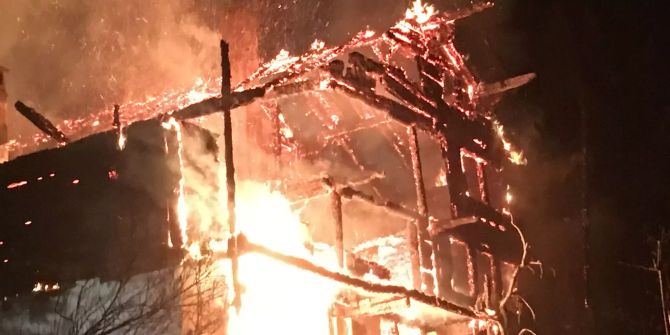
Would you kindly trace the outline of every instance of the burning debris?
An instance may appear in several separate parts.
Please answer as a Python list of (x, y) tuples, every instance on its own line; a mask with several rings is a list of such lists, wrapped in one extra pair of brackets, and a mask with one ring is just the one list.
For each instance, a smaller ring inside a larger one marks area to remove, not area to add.
[[(525, 240), (511, 218), (509, 186), (502, 181), (501, 171), (505, 163), (524, 164), (524, 155), (513, 147), (493, 113), (478, 104), (480, 96), (501, 93), (533, 79), (528, 75), (489, 85), (478, 82), (453, 44), (454, 20), (491, 6), (487, 3), (456, 13), (442, 13), (416, 0), (401, 21), (382, 34), (364, 30), (343, 46), (329, 47), (317, 39), (307, 53), (295, 57), (284, 51), (234, 87), (231, 83), (227, 42), (221, 42), (221, 90), (213, 80), (199, 80), (194, 91), (170, 93), (144, 103), (115, 105), (111, 117), (105, 113), (55, 126), (19, 101), (15, 107), (47, 135), (62, 144), (71, 141), (59, 128), (74, 138), (109, 128), (113, 131), (82, 138), (53, 152), (64, 153), (96, 140), (113, 143), (114, 150), (103, 153), (114, 158), (103, 165), (105, 183), (129, 182), (135, 171), (122, 164), (139, 146), (137, 127), (150, 127), (156, 138), (149, 150), (160, 158), (158, 170), (165, 172), (157, 198), (166, 200), (155, 209), (165, 212), (166, 225), (156, 222), (161, 237), (160, 247), (182, 253), (181, 262), (211, 260), (216, 272), (224, 274), (229, 292), (219, 311), (227, 314), (229, 334), (296, 333), (364, 334), (460, 333), (488, 330), (495, 335), (513, 326), (505, 317), (519, 268), (526, 260)], [(22, 188), (32, 193), (32, 178), (8, 174), (3, 199)], [(0, 168), (13, 170), (49, 152), (40, 152), (19, 158)], [(72, 178), (83, 190), (91, 181), (84, 175)], [(222, 158), (212, 133), (222, 132)], [(203, 137), (187, 131), (196, 121)], [(48, 291), (41, 283), (33, 291)], [(520, 235), (523, 255), (517, 252)], [(221, 112), (224, 120), (209, 116)], [(11, 148), (24, 147), (13, 141)]]

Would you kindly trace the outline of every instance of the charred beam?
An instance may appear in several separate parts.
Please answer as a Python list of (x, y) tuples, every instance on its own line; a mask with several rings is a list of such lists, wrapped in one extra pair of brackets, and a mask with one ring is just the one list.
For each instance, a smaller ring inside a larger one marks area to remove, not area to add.
[(51, 122), (46, 118), (40, 114), (34, 109), (26, 105), (20, 101), (15, 102), (15, 107), (19, 113), (20, 113), (34, 125), (47, 135), (58, 142), (58, 143), (65, 144), (70, 142), (69, 138), (62, 132)]
[(117, 104), (116, 104), (112, 107), (114, 107), (113, 112), (113, 126), (116, 131), (119, 132), (121, 127), (120, 115), (119, 108), (120, 110), (120, 106)]
[(422, 112), (418, 112), (393, 100), (376, 94), (372, 91), (368, 90), (358, 90), (344, 82), (340, 82), (336, 80), (332, 80), (330, 84), (332, 88), (339, 90), (372, 106), (386, 111), (394, 119), (406, 125), (415, 124), (422, 129), (428, 130), (432, 131), (435, 121), (435, 120), (425, 116)]
[(479, 96), (485, 96), (490, 95), (499, 94), (512, 89), (517, 88), (524, 85), (528, 83), (537, 76), (533, 73), (528, 73), (526, 74), (517, 76), (510, 78), (494, 83), (487, 84), (479, 83), (477, 91)]
[(172, 115), (176, 120), (183, 120), (205, 116), (219, 112), (223, 110), (228, 110), (233, 109), (250, 104), (252, 102), (256, 99), (264, 96), (267, 90), (261, 87), (257, 87), (248, 90), (237, 92), (231, 92), (225, 97), (213, 97), (188, 106), (180, 110), (173, 112)]
[(418, 290), (410, 289), (400, 286), (376, 283), (373, 283), (341, 273), (328, 270), (305, 259), (280, 253), (261, 245), (256, 244), (247, 240), (243, 235), (238, 235), (236, 243), (241, 251), (259, 253), (289, 265), (294, 266), (332, 280), (354, 287), (375, 293), (390, 294), (397, 294), (416, 301), (460, 315), (471, 318), (482, 318), (482, 315), (478, 315), (468, 308), (462, 307), (438, 297), (426, 294)]
[(323, 183), (330, 189), (331, 211), (335, 227), (335, 246), (339, 268), (344, 268), (345, 261), (344, 257), (343, 228), (342, 197), (336, 188), (333, 182), (330, 178), (324, 178)]
[(414, 220), (421, 218), (421, 216), (415, 212), (404, 207), (396, 203), (386, 200), (381, 200), (357, 190), (349, 186), (338, 188), (338, 190), (341, 196), (348, 199), (355, 199), (363, 201), (376, 206), (381, 207), (385, 209), (389, 212), (404, 218)]

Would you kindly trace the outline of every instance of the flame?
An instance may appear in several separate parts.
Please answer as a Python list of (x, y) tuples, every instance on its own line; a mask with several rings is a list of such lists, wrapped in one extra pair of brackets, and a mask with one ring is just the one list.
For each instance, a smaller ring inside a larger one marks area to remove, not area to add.
[(504, 129), (503, 125), (496, 120), (494, 120), (493, 123), (497, 133), (503, 144), (503, 148), (507, 154), (507, 157), (509, 161), (516, 165), (526, 165), (527, 161), (523, 152), (524, 151), (517, 150), (513, 147), (512, 143), (507, 138)]
[(118, 143), (117, 142), (119, 151), (120, 150), (123, 150), (125, 147), (126, 142), (127, 138), (125, 133), (122, 128), (119, 130)]
[[(239, 312), (231, 309), (228, 330), (229, 334), (243, 335), (276, 333), (283, 334), (328, 334), (328, 311), (333, 301), (336, 290), (336, 283), (297, 268), (276, 261), (261, 255), (249, 253), (239, 256), (239, 279), (244, 288), (242, 296), (242, 306)], [(254, 182), (247, 182), (240, 185), (239, 200), (236, 207), (237, 223), (240, 230), (249, 240), (279, 252), (305, 258), (310, 258), (324, 266), (337, 266), (336, 254), (328, 252), (317, 258), (306, 249), (305, 244), (308, 239), (306, 228), (300, 221), (298, 216), (291, 210), (290, 203), (281, 193), (270, 191), (268, 186)]]
[(268, 69), (269, 72), (273, 72), (282, 70), (287, 68), (296, 62), (301, 58), (297, 57), (292, 57), (286, 49), (282, 49), (277, 55), (270, 63)]
[(412, 6), (406, 10), (405, 17), (406, 20), (413, 20), (420, 24), (423, 24), (429, 21), (436, 12), (435, 8), (431, 5), (423, 4), (421, 0), (415, 0), (412, 4)]
[[(172, 116), (168, 120), (162, 123), (163, 127), (168, 130), (174, 130), (177, 136), (178, 148), (178, 156), (180, 172), (177, 206), (178, 219), (182, 242), (182, 246), (186, 246), (188, 239), (187, 227), (188, 213), (188, 208), (185, 197), (183, 170), (184, 172), (183, 157), (182, 138), (181, 125)], [(172, 245), (172, 241), (168, 241), (168, 245)]]
[(315, 51), (323, 49), (325, 46), (325, 42), (321, 41), (323, 40), (315, 39), (312, 43), (310, 47), (310, 49)]
[[(215, 78), (204, 79), (198, 77), (191, 87), (169, 90), (157, 95), (150, 95), (141, 100), (128, 102), (122, 105), (125, 124), (129, 125), (135, 122), (148, 119), (161, 114), (180, 109), (197, 102), (220, 94), (220, 88), (219, 81)], [(64, 120), (56, 126), (73, 140), (95, 133), (112, 129), (112, 111), (104, 110), (97, 113), (93, 113), (76, 119)], [(37, 133), (29, 137), (19, 137), (0, 145), (10, 152), (17, 152), (21, 154), (29, 153), (52, 141), (49, 136), (42, 133)]]
[(57, 290), (61, 289), (60, 288), (60, 284), (56, 283), (52, 285), (47, 284), (43, 284), (39, 282), (37, 282), (34, 287), (33, 286), (32, 292), (36, 293), (39, 292), (49, 292)]

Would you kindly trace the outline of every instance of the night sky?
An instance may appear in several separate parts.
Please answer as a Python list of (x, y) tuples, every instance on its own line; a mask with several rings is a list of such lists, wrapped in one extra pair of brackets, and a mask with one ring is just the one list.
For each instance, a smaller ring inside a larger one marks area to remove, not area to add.
[[(519, 92), (513, 99), (539, 107), (538, 140), (531, 147), (541, 152), (537, 160), (569, 162), (581, 150), (580, 115), (585, 117), (587, 164), (586, 196), (588, 213), (589, 298), (595, 323), (583, 329), (593, 326), (598, 334), (649, 334), (662, 333), (657, 296), (658, 284), (627, 264), (651, 266), (653, 241), (660, 237), (660, 231), (668, 226), (668, 164), (670, 137), (670, 106), (667, 93), (669, 73), (667, 59), (668, 40), (664, 28), (669, 5), (658, 1), (517, 1), (510, 25), (524, 36), (529, 68), (539, 74), (536, 81)], [(579, 185), (580, 171), (577, 163), (565, 185), (549, 184), (544, 201), (551, 200), (558, 210), (574, 210), (581, 192), (574, 192), (571, 185)], [(563, 241), (557, 245), (569, 246), (570, 242)]]

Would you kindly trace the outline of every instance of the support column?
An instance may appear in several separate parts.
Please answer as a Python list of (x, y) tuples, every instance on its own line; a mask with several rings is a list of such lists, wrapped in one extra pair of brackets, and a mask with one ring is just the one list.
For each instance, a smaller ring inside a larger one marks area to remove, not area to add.
[(426, 194), (422, 170), (417, 131), (416, 126), (412, 125), (408, 130), (409, 149), (411, 154), (412, 166), (415, 182), (415, 189), (417, 200), (417, 213), (421, 217), (413, 222), (416, 224), (417, 241), (420, 263), (421, 284), (422, 283), (421, 291), (431, 295), (434, 294), (435, 288), (432, 242), (429, 231), (429, 221)]
[[(229, 228), (232, 234), (236, 234), (235, 195), (236, 188), (235, 179), (235, 170), (233, 152), (233, 144), (232, 139), (233, 135), (231, 110), (227, 108), (222, 111), (224, 124), (223, 130), (224, 136), (224, 159), (226, 170), (227, 205), (228, 215), (227, 219)], [(229, 55), (229, 45), (222, 39), (220, 43), (221, 55), (221, 68), (222, 74), (221, 87), (222, 103), (230, 99), (231, 87), (231, 75)], [(234, 296), (233, 305), (239, 311), (241, 304), (241, 287), (238, 277), (238, 264), (237, 239), (231, 239), (232, 243), (229, 246), (229, 252), (231, 256), (233, 291)]]

